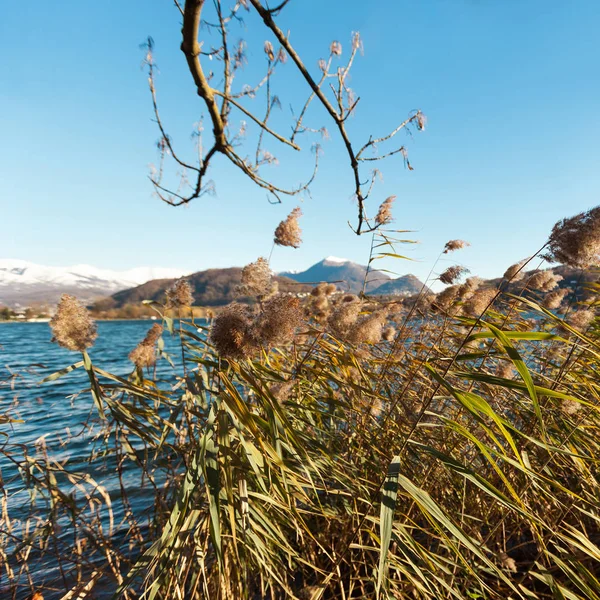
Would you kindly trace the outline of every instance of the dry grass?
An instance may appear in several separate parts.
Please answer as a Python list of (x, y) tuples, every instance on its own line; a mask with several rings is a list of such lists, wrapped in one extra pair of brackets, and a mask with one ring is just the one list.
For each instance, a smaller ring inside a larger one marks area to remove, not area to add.
[[(34, 572), (45, 561), (59, 561), (62, 573), (51, 584), (61, 591), (88, 580), (94, 570), (105, 587), (126, 598), (247, 599), (454, 598), (600, 598), (599, 386), (600, 339), (595, 321), (596, 285), (586, 306), (574, 306), (571, 294), (554, 314), (542, 306), (545, 293), (529, 289), (524, 278), (520, 294), (508, 294), (474, 280), (439, 295), (433, 303), (425, 296), (382, 304), (378, 299), (347, 297), (323, 286), (300, 307), (289, 295), (275, 295), (251, 308), (231, 307), (197, 332), (198, 323), (179, 329), (187, 373), (172, 388), (162, 389), (151, 373), (136, 369), (126, 381), (84, 362), (98, 409), (103, 455), (115, 463), (122, 486), (110, 494), (75, 465), (54, 463), (41, 448), (20, 460), (16, 445), (4, 445), (2, 452), (17, 462), (28, 487), (48, 502), (35, 504), (29, 520), (13, 520), (10, 498), (4, 494), (1, 542), (5, 594), (31, 592), (40, 584)], [(153, 481), (155, 502), (146, 518), (128, 511), (132, 472)], [(173, 334), (173, 321), (165, 318), (163, 326)], [(71, 501), (76, 488), (80, 502)], [(122, 515), (111, 524), (110, 514)]]

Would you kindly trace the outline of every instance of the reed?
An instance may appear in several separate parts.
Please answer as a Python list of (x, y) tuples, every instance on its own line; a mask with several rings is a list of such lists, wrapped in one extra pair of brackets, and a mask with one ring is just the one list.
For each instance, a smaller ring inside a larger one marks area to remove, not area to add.
[[(53, 324), (56, 340), (83, 357), (46, 381), (68, 376), (73, 369), (86, 368), (96, 409), (89, 425), (96, 432), (88, 464), (103, 462), (115, 467), (119, 484), (108, 491), (86, 466), (55, 460), (45, 447), (24, 448), (9, 438), (0, 450), (18, 469), (32, 498), (25, 518), (4, 487), (0, 539), (4, 594), (14, 598), (33, 592), (50, 597), (85, 597), (100, 588), (119, 598), (201, 599), (500, 598), (600, 598), (599, 384), (600, 338), (595, 318), (599, 285), (586, 285), (584, 300), (572, 291), (556, 293), (552, 271), (539, 271), (521, 278), (526, 262), (510, 268), (500, 289), (473, 277), (430, 298), (425, 289), (415, 298), (389, 299), (349, 296), (324, 283), (305, 299), (277, 293), (264, 297), (271, 277), (264, 258), (245, 269), (245, 294), (253, 289), (258, 301), (251, 306), (232, 304), (210, 321), (185, 320), (176, 327), (168, 308), (189, 306), (192, 292), (180, 281), (163, 304), (152, 303), (162, 320), (130, 354), (135, 367), (127, 379), (93, 366), (86, 351), (96, 335), (93, 324), (72, 299), (65, 300)], [(575, 248), (574, 226), (586, 227), (580, 243), (597, 244), (594, 213), (568, 221), (569, 235), (551, 234), (554, 256), (588, 257), (598, 249)], [(157, 379), (155, 362), (167, 360), (160, 335), (179, 335), (185, 369), (174, 368), (172, 385)], [(152, 490), (153, 501), (144, 514), (134, 514), (129, 496), (141, 484)], [(378, 231), (372, 248), (384, 255), (397, 255), (392, 231)], [(55, 577), (46, 583), (35, 577), (37, 568), (56, 563)], [(441, 252), (458, 251), (467, 243), (454, 239)], [(569, 243), (563, 253), (558, 246), (563, 238)], [(463, 270), (445, 278), (453, 283)]]

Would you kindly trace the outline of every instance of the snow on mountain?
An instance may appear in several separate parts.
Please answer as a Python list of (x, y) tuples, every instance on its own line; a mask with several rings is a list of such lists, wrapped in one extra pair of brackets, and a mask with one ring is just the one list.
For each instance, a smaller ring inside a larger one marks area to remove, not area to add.
[(323, 262), (325, 263), (342, 264), (351, 262), (349, 259), (341, 258), (333, 256), (329, 256), (325, 258)]
[(0, 259), (0, 304), (12, 306), (36, 303), (55, 303), (62, 293), (72, 293), (87, 302), (102, 296), (110, 295), (118, 291), (139, 285), (153, 279), (174, 278), (187, 274), (184, 270), (167, 268), (142, 267), (121, 271), (102, 269), (90, 265), (80, 264), (67, 267), (57, 267), (45, 266), (18, 259)]

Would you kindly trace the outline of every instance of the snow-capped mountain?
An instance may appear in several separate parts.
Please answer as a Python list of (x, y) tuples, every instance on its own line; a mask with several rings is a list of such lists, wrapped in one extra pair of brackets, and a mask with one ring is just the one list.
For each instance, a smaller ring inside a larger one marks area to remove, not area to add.
[(101, 297), (111, 295), (118, 291), (139, 285), (153, 279), (174, 278), (187, 274), (185, 270), (168, 268), (141, 267), (123, 271), (115, 271), (82, 264), (66, 267), (57, 267), (45, 266), (18, 259), (0, 259), (0, 304), (9, 306), (28, 305), (35, 303), (56, 303), (62, 293), (72, 293), (86, 303)]
[[(282, 272), (281, 275), (302, 283), (335, 282), (340, 290), (356, 293), (362, 292), (367, 267), (339, 257), (330, 256), (301, 272)], [(390, 279), (389, 275), (373, 270), (368, 273), (366, 290), (371, 291)]]
[[(330, 256), (313, 265), (304, 271), (290, 271), (279, 274), (299, 282), (307, 283), (328, 282), (335, 282), (339, 290), (355, 293), (360, 293), (363, 288), (367, 267), (344, 258)], [(370, 270), (367, 276), (366, 292), (375, 295), (409, 295), (419, 292), (423, 284), (413, 275), (404, 275), (394, 280), (386, 273), (375, 270)]]

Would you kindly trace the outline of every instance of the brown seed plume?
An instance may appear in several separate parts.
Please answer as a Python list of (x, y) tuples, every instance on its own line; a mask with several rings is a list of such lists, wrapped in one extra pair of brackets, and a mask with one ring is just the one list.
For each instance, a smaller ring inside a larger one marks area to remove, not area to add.
[(515, 371), (514, 366), (512, 362), (503, 361), (498, 363), (495, 373), (496, 376), (505, 379), (512, 379), (514, 375)]
[(465, 247), (470, 246), (470, 243), (459, 239), (451, 240), (446, 243), (444, 249), (443, 254), (447, 254), (454, 251), (461, 249)]
[(459, 298), (463, 301), (465, 301), (472, 297), (479, 288), (483, 281), (480, 277), (475, 276), (473, 277), (467, 278), (465, 282), (459, 287), (458, 292)]
[(219, 355), (224, 358), (240, 359), (245, 358), (255, 349), (255, 343), (250, 333), (251, 322), (248, 307), (237, 303), (232, 303), (223, 309), (214, 320), (211, 329), (209, 338), (215, 347)]
[(56, 313), (49, 323), (53, 334), (52, 341), (67, 349), (82, 352), (92, 346), (97, 336), (96, 325), (86, 308), (79, 302), (75, 296), (63, 294), (57, 308)]
[(194, 301), (190, 284), (185, 278), (179, 278), (172, 286), (166, 290), (166, 308), (179, 308), (192, 306)]
[(439, 277), (440, 281), (445, 284), (452, 284), (456, 282), (462, 275), (469, 272), (469, 270), (461, 266), (456, 265), (447, 268)]
[(385, 341), (392, 341), (394, 338), (396, 334), (396, 330), (393, 326), (388, 326), (383, 330), (382, 337)]
[(514, 264), (508, 268), (505, 272), (503, 276), (506, 280), (515, 282), (522, 280), (525, 274), (523, 267), (527, 261), (526, 259), (523, 260)]
[(389, 223), (393, 220), (392, 213), (392, 206), (396, 198), (395, 194), (394, 196), (390, 196), (381, 204), (375, 217), (375, 222), (377, 226), (385, 225)]
[(349, 331), (347, 336), (349, 341), (355, 343), (362, 343), (375, 344), (380, 342), (382, 338), (382, 331), (386, 321), (387, 311), (382, 310), (375, 312), (356, 321)]
[(446, 311), (458, 300), (460, 287), (461, 286), (456, 285), (450, 286), (443, 290), (435, 296), (435, 298), (433, 302), (434, 306), (441, 310)]
[(148, 368), (154, 365), (156, 361), (156, 354), (155, 347), (158, 340), (162, 334), (163, 330), (162, 326), (156, 323), (155, 323), (148, 332), (143, 340), (129, 353), (129, 359), (139, 368)]
[(582, 309), (572, 312), (566, 319), (569, 325), (574, 329), (578, 331), (583, 332), (589, 327), (595, 318), (595, 314), (593, 310), (587, 309)]
[(278, 402), (282, 403), (286, 401), (290, 398), (292, 392), (296, 384), (296, 380), (285, 381), (276, 383), (270, 386), (269, 391)]
[(342, 303), (338, 305), (329, 318), (328, 324), (334, 334), (340, 337), (345, 337), (348, 333), (350, 329), (356, 322), (361, 311), (362, 304), (356, 296), (347, 295), (343, 300)]
[(301, 237), (302, 231), (299, 225), (298, 221), (302, 213), (301, 208), (295, 207), (283, 222), (282, 220), (277, 227), (274, 234), (274, 241), (277, 245), (297, 248), (301, 245), (302, 241)]
[(300, 325), (302, 314), (300, 308), (300, 302), (298, 298), (280, 294), (271, 298), (265, 302), (260, 313), (256, 318), (251, 327), (251, 334), (256, 343), (265, 346), (270, 346), (274, 344), (288, 342), (292, 337), (296, 329)]
[(463, 311), (470, 316), (480, 316), (490, 305), (493, 301), (497, 293), (495, 288), (480, 289), (472, 295), (463, 305)]
[(554, 273), (550, 270), (541, 270), (543, 271), (538, 271), (531, 276), (527, 282), (527, 285), (532, 289), (544, 292), (548, 292), (556, 288), (559, 282), (563, 279), (561, 276)]
[(574, 400), (570, 399), (564, 399), (561, 404), (561, 409), (569, 416), (573, 416), (579, 412), (582, 407), (582, 405)]
[(569, 218), (563, 219), (555, 224), (548, 240), (548, 250), (545, 256), (547, 260), (560, 263), (577, 268), (587, 268), (600, 262), (600, 205), (594, 208)]
[(563, 288), (551, 292), (546, 295), (543, 302), (543, 306), (547, 309), (551, 310), (559, 308), (563, 301), (565, 297), (569, 294), (570, 290), (567, 288)]
[(261, 257), (254, 262), (247, 265), (242, 269), (241, 280), (241, 284), (236, 290), (237, 294), (241, 296), (246, 295), (263, 296), (270, 293), (272, 285), (272, 274), (268, 262), (265, 258)]

